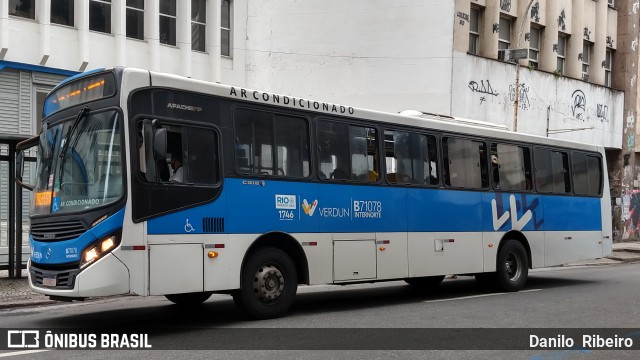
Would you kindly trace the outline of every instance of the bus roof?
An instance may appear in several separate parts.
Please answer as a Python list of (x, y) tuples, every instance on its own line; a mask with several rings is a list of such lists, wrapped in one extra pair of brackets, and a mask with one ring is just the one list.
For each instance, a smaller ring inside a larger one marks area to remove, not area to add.
[[(421, 116), (397, 114), (337, 104), (290, 95), (285, 95), (188, 78), (178, 75), (141, 70), (148, 74), (153, 86), (160, 86), (197, 92), (266, 105), (303, 110), (320, 114), (356, 119), (370, 120), (396, 125), (400, 125), (452, 133), (464, 134), (469, 136), (501, 139), (509, 141), (525, 142), (543, 145), (563, 147), (604, 153), (603, 147), (596, 145), (546, 137), (537, 135), (508, 131), (507, 127), (487, 122), (445, 116), (420, 112)], [(124, 71), (138, 72), (142, 69), (124, 68)]]

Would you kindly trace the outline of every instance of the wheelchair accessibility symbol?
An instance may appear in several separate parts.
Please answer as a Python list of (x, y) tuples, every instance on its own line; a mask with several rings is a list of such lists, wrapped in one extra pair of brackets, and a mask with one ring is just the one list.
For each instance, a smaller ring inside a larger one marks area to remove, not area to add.
[(195, 231), (195, 228), (189, 223), (189, 219), (187, 217), (186, 222), (186, 223), (184, 227), (185, 232), (189, 233)]
[(52, 202), (51, 211), (54, 213), (60, 210), (60, 198), (58, 197), (54, 197)]

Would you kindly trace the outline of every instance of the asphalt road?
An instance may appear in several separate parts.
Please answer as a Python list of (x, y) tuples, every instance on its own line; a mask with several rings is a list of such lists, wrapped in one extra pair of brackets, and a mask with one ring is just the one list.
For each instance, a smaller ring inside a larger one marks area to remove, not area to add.
[[(615, 332), (634, 338), (634, 349), (640, 349), (640, 290), (640, 264), (606, 266), (555, 268), (532, 272), (525, 290), (517, 293), (487, 293), (478, 288), (472, 278), (446, 279), (437, 291), (419, 291), (401, 282), (394, 282), (345, 286), (323, 286), (301, 287), (294, 306), (286, 318), (252, 322), (236, 309), (230, 297), (225, 295), (215, 295), (200, 307), (181, 309), (161, 297), (119, 297), (90, 302), (0, 311), (0, 329), (31, 328), (71, 331), (140, 332), (150, 332), (150, 343), (156, 349), (176, 349), (124, 351), (56, 350), (34, 353), (24, 353), (20, 350), (0, 351), (0, 357), (47, 359), (115, 359), (135, 357), (141, 359), (176, 358), (214, 358), (233, 359), (256, 358), (368, 358), (430, 358), (473, 359), (492, 358), (559, 359), (639, 358), (640, 350), (610, 351), (536, 349), (507, 351), (473, 350), (499, 348), (519, 335), (545, 332), (548, 327), (554, 335), (569, 334), (573, 331), (586, 334), (600, 332), (595, 328), (632, 328), (627, 331)], [(447, 348), (447, 342), (452, 349), (469, 349), (462, 351), (402, 351), (398, 349)], [(207, 351), (190, 351), (186, 349), (215, 349)], [(478, 328), (495, 328), (499, 330), (478, 330)]]

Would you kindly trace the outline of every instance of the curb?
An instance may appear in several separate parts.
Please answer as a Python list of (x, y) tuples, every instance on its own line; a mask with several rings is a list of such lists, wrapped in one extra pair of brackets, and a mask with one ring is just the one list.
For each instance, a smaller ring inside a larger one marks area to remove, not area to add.
[(57, 303), (56, 301), (50, 300), (46, 299), (48, 300), (28, 301), (14, 302), (0, 303), (0, 311), (9, 309), (18, 308), (47, 305), (53, 305)]

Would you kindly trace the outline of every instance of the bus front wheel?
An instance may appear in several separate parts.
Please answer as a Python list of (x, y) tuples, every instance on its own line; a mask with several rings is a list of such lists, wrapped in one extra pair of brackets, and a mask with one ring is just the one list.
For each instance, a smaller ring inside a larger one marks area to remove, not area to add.
[(200, 304), (206, 301), (212, 294), (211, 292), (197, 292), (195, 293), (169, 294), (165, 296), (168, 300), (178, 305), (185, 306), (191, 306)]
[(267, 247), (260, 249), (253, 253), (245, 264), (242, 271), (240, 289), (232, 293), (235, 304), (255, 319), (265, 319), (278, 317), (284, 315), (292, 305), (297, 289), (297, 275), (294, 263), (284, 251), (276, 248)]

